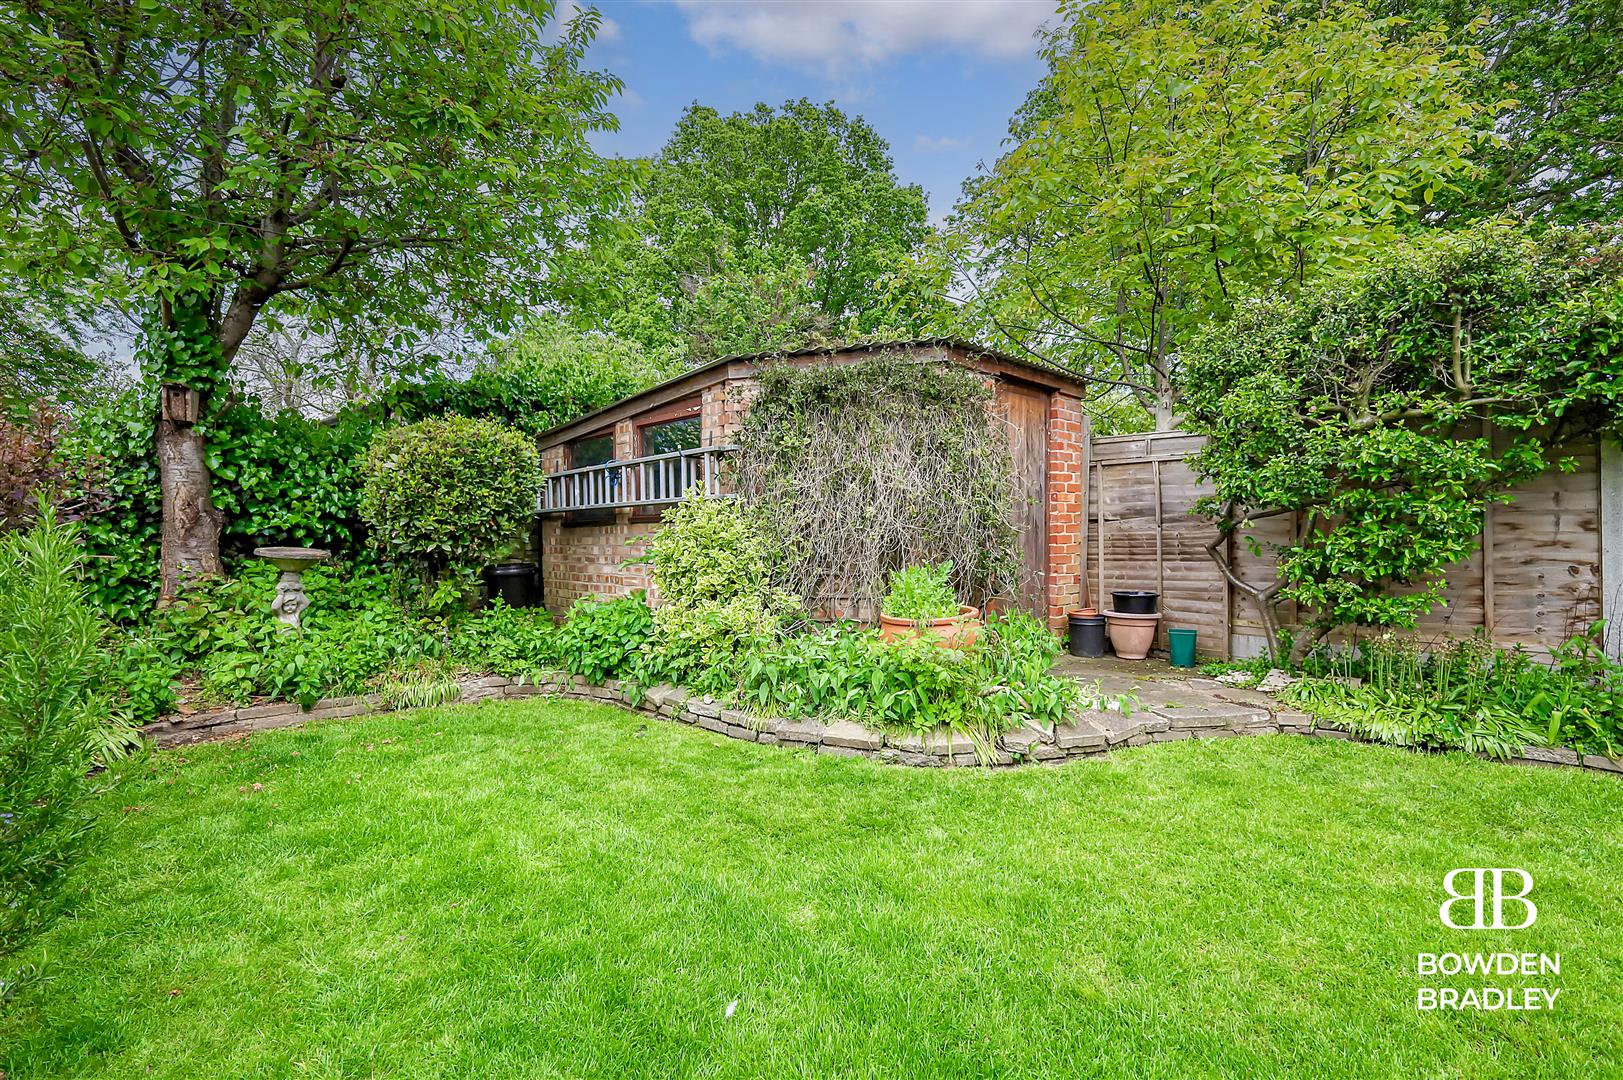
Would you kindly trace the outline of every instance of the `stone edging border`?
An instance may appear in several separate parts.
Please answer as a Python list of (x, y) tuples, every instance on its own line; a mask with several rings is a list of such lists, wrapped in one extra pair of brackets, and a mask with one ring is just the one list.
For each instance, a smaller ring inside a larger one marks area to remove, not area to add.
[[(559, 674), (537, 680), (487, 676), (459, 682), (459, 694), (445, 705), (542, 695), (605, 703), (747, 741), (805, 747), (832, 756), (862, 756), (907, 766), (1011, 766), (1031, 762), (1053, 764), (1104, 753), (1115, 748), (1184, 739), (1291, 734), (1370, 742), (1343, 728), (1318, 724), (1306, 712), (1239, 706), (1217, 711), (1146, 707), (1127, 715), (1091, 710), (1049, 733), (1023, 729), (1003, 735), (990, 763), (982, 763), (965, 737), (954, 738), (944, 729), (924, 735), (879, 732), (847, 720), (826, 724), (816, 720), (761, 719), (671, 686), (650, 687), (635, 706), (614, 679), (595, 686), (582, 677)], [(295, 703), (275, 702), (162, 718), (140, 729), (140, 734), (162, 748), (236, 737), (316, 720), (344, 718), (393, 711), (379, 694), (320, 699), (308, 711)], [(1527, 747), (1509, 763), (1532, 766), (1578, 768), (1623, 775), (1623, 761), (1559, 748)]]

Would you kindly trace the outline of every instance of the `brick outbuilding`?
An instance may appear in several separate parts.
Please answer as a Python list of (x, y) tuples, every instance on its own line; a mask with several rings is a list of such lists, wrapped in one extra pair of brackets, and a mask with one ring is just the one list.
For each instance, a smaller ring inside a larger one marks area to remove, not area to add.
[(539, 545), (543, 598), (548, 609), (561, 613), (583, 596), (613, 597), (651, 586), (646, 568), (635, 564), (662, 511), (694, 483), (720, 494), (723, 482), (719, 464), (742, 424), (758, 388), (757, 373), (766, 364), (851, 364), (881, 353), (906, 355), (922, 364), (954, 364), (982, 373), (994, 389), (996, 407), (1007, 417), (1017, 488), (1017, 520), (1026, 567), (1017, 604), (1061, 627), (1065, 611), (1081, 603), (1084, 424), (1080, 379), (961, 340), (930, 339), (722, 358), (545, 433), (539, 438), (545, 482), (540, 511)]

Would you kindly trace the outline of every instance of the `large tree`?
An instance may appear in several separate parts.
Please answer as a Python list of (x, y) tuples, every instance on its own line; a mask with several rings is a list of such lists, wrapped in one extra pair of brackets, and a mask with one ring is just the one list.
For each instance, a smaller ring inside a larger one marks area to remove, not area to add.
[(1376, 11), (1410, 20), (1396, 27), (1401, 36), (1439, 24), (1478, 48), (1483, 58), (1469, 78), (1473, 97), (1487, 105), (1506, 104), (1496, 118), (1494, 140), (1479, 151), (1475, 173), (1441, 195), (1429, 216), (1452, 223), (1508, 212), (1558, 222), (1615, 221), (1623, 217), (1623, 13), (1619, 0), (1394, 0), (1374, 0)]
[[(1445, 568), (1472, 554), (1480, 539), (1485, 507), (1552, 463), (1552, 451), (1573, 438), (1623, 439), (1623, 229), (1555, 227), (1534, 238), (1521, 228), (1489, 223), (1466, 231), (1424, 231), (1384, 249), (1359, 271), (1313, 286), (1297, 297), (1246, 304), (1234, 319), (1196, 333), (1185, 347), (1186, 424), (1209, 439), (1191, 463), (1215, 490), (1200, 505), (1219, 525), (1208, 551), (1235, 589), (1255, 601), (1274, 650), (1280, 629), (1277, 606), (1287, 600), (1297, 603), (1306, 632), (1295, 643), (1296, 658), (1334, 628), (1348, 624), (1409, 626), (1442, 600)], [(1278, 574), (1273, 581), (1246, 580), (1233, 566), (1224, 548), (1259, 519), (1292, 515), (1296, 533), (1275, 549)]]
[(1387, 242), (1465, 168), (1479, 110), (1465, 96), (1464, 80), (1472, 58), (1432, 32), (1396, 37), (1393, 26), (1348, 3), (1316, 4), (1302, 14), (1267, 0), (1130, 0), (1106, 5), (1072, 0), (1043, 50), (1049, 72), (1012, 121), (1011, 148), (987, 175), (970, 182), (955, 218), (970, 278), (980, 289), (968, 315), (1010, 346), (1086, 373), (1096, 386), (1127, 391), (1165, 425), (1176, 397), (1175, 357), (1191, 329), (1228, 313), (1235, 297), (1257, 288), (1295, 289), (1319, 275), (1350, 266)]
[(220, 573), (221, 514), (211, 501), (206, 432), (213, 392), (254, 323), (272, 305), (321, 327), (369, 319), (408, 339), (447, 312), (476, 324), (500, 324), (535, 299), (552, 252), (566, 239), (585, 193), (596, 190), (586, 132), (613, 123), (603, 109), (617, 81), (582, 69), (597, 18), (589, 12), (559, 29), (549, 0), (31, 0), (10, 4), (0, 26), (0, 226), (8, 233), (7, 268), (37, 279), (78, 282), (94, 293), (146, 311), (141, 362), (162, 387), (154, 435), (164, 500), (162, 594), (171, 597), (188, 577)]
[(886, 142), (867, 123), (836, 108), (803, 100), (726, 115), (700, 105), (689, 106), (659, 155), (639, 165), (634, 214), (619, 233), (589, 247), (575, 269), (573, 311), (590, 328), (611, 330), (657, 348), (674, 345), (700, 355), (768, 348), (796, 341), (874, 331), (889, 309), (877, 295), (929, 232), (923, 190), (898, 182)]

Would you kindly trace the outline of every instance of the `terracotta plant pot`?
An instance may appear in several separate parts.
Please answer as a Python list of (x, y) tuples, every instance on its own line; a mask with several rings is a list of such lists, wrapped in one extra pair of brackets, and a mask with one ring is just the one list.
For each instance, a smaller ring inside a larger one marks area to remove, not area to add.
[(1070, 609), (1066, 612), (1068, 617), (1093, 617), (1099, 614), (1098, 609), (1091, 607), (1081, 607), (1083, 608)]
[(1161, 617), (1160, 613), (1141, 614), (1106, 611), (1104, 615), (1111, 644), (1116, 655), (1123, 659), (1145, 659), (1154, 642), (1157, 626)]
[(926, 638), (943, 647), (967, 647), (976, 643), (981, 625), (978, 608), (962, 604), (958, 616), (937, 620), (919, 621), (894, 618), (880, 613), (880, 639), (888, 642)]

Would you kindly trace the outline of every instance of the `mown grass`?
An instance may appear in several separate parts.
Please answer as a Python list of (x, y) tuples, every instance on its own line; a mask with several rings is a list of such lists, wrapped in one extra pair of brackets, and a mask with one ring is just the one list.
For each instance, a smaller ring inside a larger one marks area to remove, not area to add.
[[(0, 1066), (9, 1080), (40, 1076), (221, 1077), (1029, 1076), (1586, 1077), (1616, 1073), (1623, 1016), (1622, 787), (1613, 777), (1522, 768), (1329, 741), (1277, 737), (1156, 745), (1058, 769), (920, 771), (745, 744), (603, 707), (535, 701), (442, 709), (321, 725), (154, 756), (107, 798), (108, 841), (81, 877), (77, 908), (33, 953), (49, 972), (0, 1015)], [(1562, 994), (1551, 1013), (1441, 1014), (1416, 1012), (1416, 951), (1504, 949), (1562, 954), (1561, 978)], [(1438, 924), (1441, 876), (1457, 866), (1521, 866), (1535, 875), (1539, 922), (1523, 932), (1453, 933)]]

